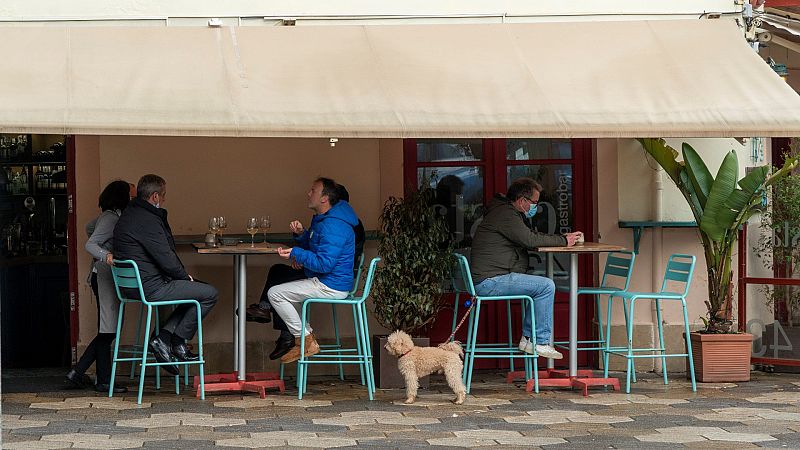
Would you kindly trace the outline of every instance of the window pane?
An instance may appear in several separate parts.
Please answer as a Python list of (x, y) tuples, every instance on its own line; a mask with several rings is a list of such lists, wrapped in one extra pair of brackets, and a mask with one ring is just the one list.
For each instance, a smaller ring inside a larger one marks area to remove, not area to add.
[(484, 186), (484, 177), (483, 168), (477, 167), (441, 167), (433, 168), (417, 168), (417, 178), (420, 184), (425, 180), (429, 180), (430, 186), (436, 190), (435, 207), (440, 214), (446, 218), (451, 234), (458, 248), (469, 246), (478, 220), (483, 212)]
[(571, 140), (567, 139), (509, 139), (506, 143), (506, 156), (508, 160), (530, 160), (553, 159), (571, 159), (572, 155)]
[(462, 161), (479, 161), (483, 159), (483, 143), (481, 139), (468, 139), (462, 140), (440, 139), (417, 139), (417, 162), (439, 162)]
[[(574, 212), (572, 174), (572, 165), (521, 165), (508, 167), (508, 183), (519, 177), (528, 177), (532, 178), (542, 185), (543, 189), (540, 195), (537, 213), (531, 220), (532, 227), (541, 232), (552, 234), (563, 234), (574, 230)], [(554, 272), (556, 285), (568, 287), (569, 254), (555, 253), (554, 258)], [(542, 253), (534, 253), (530, 260), (530, 272), (539, 275), (544, 275), (546, 270), (546, 255)]]

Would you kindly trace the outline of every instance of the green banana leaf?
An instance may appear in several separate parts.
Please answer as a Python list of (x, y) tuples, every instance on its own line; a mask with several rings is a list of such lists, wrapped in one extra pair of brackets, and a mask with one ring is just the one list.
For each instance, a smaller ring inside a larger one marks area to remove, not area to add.
[(698, 153), (687, 143), (683, 143), (682, 147), (685, 166), (690, 180), (696, 196), (702, 208), (705, 208), (707, 200), (714, 178)]
[(658, 163), (676, 184), (680, 184), (680, 172), (683, 170), (681, 164), (677, 161), (678, 153), (675, 149), (667, 145), (665, 139), (646, 138), (636, 139), (643, 147)]
[(731, 151), (725, 157), (722, 163), (711, 187), (700, 226), (701, 230), (707, 234), (712, 241), (718, 242), (722, 240), (725, 235), (725, 232), (733, 226), (735, 215), (732, 220), (727, 212), (725, 203), (734, 191), (738, 177), (738, 159), (735, 152)]

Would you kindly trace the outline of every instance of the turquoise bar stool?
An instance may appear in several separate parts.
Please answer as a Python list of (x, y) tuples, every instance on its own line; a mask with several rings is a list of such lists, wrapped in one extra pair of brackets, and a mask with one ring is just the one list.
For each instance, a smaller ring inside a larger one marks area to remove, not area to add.
[[(577, 293), (579, 299), (588, 297), (594, 299), (598, 324), (599, 339), (578, 341), (578, 351), (606, 351), (606, 333), (603, 323), (600, 300), (602, 296), (608, 296), (610, 303), (610, 298), (628, 290), (635, 260), (635, 253), (626, 251), (608, 253), (601, 282), (599, 287), (579, 287)], [(558, 341), (553, 344), (558, 347), (569, 349), (569, 341)], [(628, 323), (628, 312), (623, 308), (626, 323)], [(569, 287), (558, 287), (559, 291), (568, 291)]]
[[(141, 368), (137, 403), (141, 405), (145, 375), (147, 367), (156, 367), (166, 365), (198, 365), (200, 381), (199, 389), (201, 399), (205, 399), (204, 382), (204, 365), (201, 309), (198, 301), (194, 299), (180, 299), (152, 302), (147, 300), (142, 287), (138, 265), (133, 260), (114, 260), (112, 271), (117, 296), (122, 304), (118, 315), (117, 336), (120, 335), (123, 319), (125, 306), (129, 303), (139, 303), (146, 307), (146, 321), (141, 355), (125, 358), (119, 358), (119, 340), (115, 340), (111, 379), (109, 389), (109, 397), (112, 397), (117, 365), (118, 362), (131, 361), (141, 361)], [(151, 324), (154, 312), (159, 306), (176, 305), (191, 304), (196, 307), (198, 326), (198, 361), (179, 361), (162, 363), (149, 361), (146, 345), (149, 341)], [(175, 375), (176, 394), (180, 393), (180, 386), (179, 377)], [(137, 293), (139, 298), (128, 298), (129, 293)]]
[[(335, 353), (339, 354), (356, 351), (358, 349), (346, 348), (342, 348), (339, 330), (336, 308), (336, 304), (331, 304), (332, 314), (332, 319), (335, 336), (335, 344), (330, 344), (320, 345), (321, 353)], [(362, 253), (358, 259), (358, 264), (354, 278), (354, 282), (352, 290), (348, 294), (348, 299), (353, 299), (358, 291), (364, 263), (364, 254)], [(361, 380), (361, 384), (365, 385), (365, 377), (363, 367), (359, 365)], [(284, 380), (285, 364), (281, 362), (280, 367), (280, 379)], [(344, 378), (343, 364), (339, 364), (339, 376), (342, 381)], [(354, 304), (352, 308), (354, 324), (356, 322), (357, 312), (357, 308)], [(300, 381), (298, 376), (296, 381)]]
[[(119, 351), (120, 354), (136, 355), (140, 355), (144, 348), (144, 345), (142, 339), (142, 322), (146, 309), (145, 305), (141, 304), (137, 321), (136, 330), (136, 337), (134, 343), (130, 345), (120, 346)], [(158, 307), (153, 310), (156, 333), (160, 330), (160, 324)], [(132, 379), (135, 377), (135, 371), (137, 366), (134, 361), (131, 365), (129, 378)], [(184, 371), (184, 383), (187, 387), (189, 384), (189, 371), (187, 365), (187, 370)], [(156, 388), (160, 390), (160, 371), (156, 371)], [(175, 306), (173, 304), (173, 311)]]
[[(627, 346), (620, 348), (612, 348), (608, 338), (604, 352), (604, 378), (608, 373), (608, 359), (610, 354), (624, 357), (627, 361), (627, 377), (626, 393), (630, 393), (631, 376), (634, 371), (634, 360), (640, 358), (661, 359), (664, 385), (668, 385), (668, 376), (666, 368), (666, 358), (673, 357), (688, 358), (692, 390), (696, 392), (696, 387), (691, 342), (688, 338), (690, 331), (686, 303), (686, 298), (690, 287), (696, 260), (694, 255), (672, 254), (669, 259), (660, 291), (656, 292), (619, 292), (614, 297), (623, 299), (623, 306), (628, 312), (626, 316), (626, 326)], [(658, 326), (659, 344), (658, 348), (633, 348), (633, 328), (634, 306), (637, 300), (654, 300)], [(684, 329), (686, 336), (686, 353), (666, 353), (662, 323), (661, 306), (661, 301), (676, 301), (681, 303), (684, 323)], [(610, 337), (611, 300), (609, 301), (607, 312), (606, 335)]]
[[(469, 297), (467, 285), (463, 282), (463, 278), (460, 274), (461, 270), (460, 263), (457, 263), (451, 277), (451, 281), (454, 291), (454, 297), (453, 316), (451, 328), (451, 335), (455, 331), (459, 317), (460, 298), (462, 294)], [(507, 321), (508, 319), (507, 328), (508, 348), (511, 349), (515, 348), (513, 339), (512, 326), (511, 301), (506, 301)], [(512, 373), (515, 370), (513, 357), (509, 357), (509, 369)], [(495, 346), (498, 344), (478, 344), (479, 347), (488, 346)], [(458, 255), (466, 257), (460, 253), (453, 254)], [(524, 318), (525, 311), (523, 309), (522, 313)], [(451, 340), (455, 339), (454, 335)]]
[(310, 306), (317, 303), (338, 305), (352, 305), (356, 310), (354, 321), (356, 347), (356, 354), (330, 353), (320, 352), (319, 354), (307, 357), (305, 355), (305, 339), (300, 338), (300, 358), (298, 362), (298, 400), (302, 398), (307, 389), (308, 367), (313, 364), (352, 364), (360, 366), (363, 371), (370, 401), (374, 399), (375, 386), (372, 362), (372, 353), (369, 341), (369, 332), (365, 302), (369, 295), (374, 278), (377, 265), (381, 258), (377, 257), (370, 262), (364, 287), (361, 295), (350, 299), (308, 299), (302, 304), (301, 325), (301, 336), (305, 336), (308, 313)]
[(480, 318), (481, 305), (487, 302), (496, 301), (511, 301), (518, 300), (522, 302), (522, 308), (525, 314), (531, 314), (533, 330), (536, 328), (534, 310), (534, 303), (532, 298), (524, 295), (504, 296), (476, 296), (468, 261), (464, 255), (455, 254), (459, 269), (455, 276), (458, 282), (463, 284), (474, 305), (469, 317), (468, 333), (465, 351), (464, 378), (467, 393), (470, 393), (474, 359), (491, 359), (516, 358), (523, 359), (526, 379), (534, 379), (534, 391), (539, 393), (538, 372), (538, 353), (529, 354), (522, 352), (516, 347), (504, 343), (488, 344), (477, 344)]

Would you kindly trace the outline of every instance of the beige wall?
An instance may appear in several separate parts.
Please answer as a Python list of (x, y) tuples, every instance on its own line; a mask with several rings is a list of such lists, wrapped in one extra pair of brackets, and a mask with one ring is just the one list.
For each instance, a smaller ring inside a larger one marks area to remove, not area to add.
[[(270, 213), (274, 232), (288, 232), (288, 223), (295, 218), (308, 223), (312, 212), (306, 208), (306, 192), (315, 177), (322, 175), (334, 178), (348, 187), (353, 205), (368, 230), (376, 229), (380, 210), (386, 196), (402, 194), (402, 140), (341, 139), (334, 149), (323, 139), (186, 138), (104, 136), (98, 137), (79, 136), (76, 140), (76, 171), (78, 182), (76, 210), (79, 228), (97, 215), (97, 197), (102, 187), (112, 180), (122, 179), (135, 183), (141, 175), (153, 172), (167, 179), (167, 199), (164, 206), (169, 210), (169, 220), (175, 234), (200, 234), (206, 231), (210, 215), (226, 215), (229, 223), (228, 232), (243, 233), (247, 217)], [(232, 342), (232, 260), (229, 256), (197, 255), (187, 246), (181, 246), (179, 253), (189, 273), (216, 286), (220, 291), (220, 302), (204, 322), (205, 343)], [(269, 265), (281, 261), (275, 256), (255, 256), (248, 259), (247, 303), (255, 303), (259, 299)], [(96, 331), (96, 313), (90, 289), (82, 283), (80, 290), (80, 347), (88, 343)], [(249, 324), (248, 342), (273, 341), (275, 332), (268, 326)], [(87, 237), (79, 233), (79, 275), (83, 281), (88, 274), (89, 256), (82, 251)], [(330, 333), (326, 312), (318, 315), (318, 332), (324, 336)], [(352, 336), (347, 313), (343, 314), (343, 335)], [(376, 246), (372, 243), (367, 246), (368, 257), (374, 256)], [(136, 321), (129, 316), (126, 322), (130, 330)]]

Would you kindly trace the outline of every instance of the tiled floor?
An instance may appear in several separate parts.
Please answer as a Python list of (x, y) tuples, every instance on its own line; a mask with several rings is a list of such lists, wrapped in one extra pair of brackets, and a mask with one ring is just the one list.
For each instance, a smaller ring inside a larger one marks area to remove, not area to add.
[(442, 378), (435, 376), (429, 390), (422, 391), (417, 404), (404, 405), (402, 390), (379, 391), (375, 401), (368, 401), (363, 386), (331, 377), (312, 377), (307, 397), (300, 402), (291, 388), (284, 394), (270, 393), (264, 401), (256, 395), (209, 394), (205, 401), (196, 400), (190, 392), (176, 396), (170, 381), (161, 392), (147, 386), (142, 406), (135, 405), (135, 392), (111, 399), (91, 391), (19, 392), (2, 394), (2, 449), (37, 449), (206, 448), (214, 446), (229, 448), (295, 447), (306, 448), (381, 447), (385, 448), (440, 447), (543, 448), (740, 448), (757, 447), (800, 448), (800, 375), (753, 373), (753, 381), (739, 384), (698, 384), (698, 393), (692, 393), (687, 382), (677, 377), (666, 387), (656, 375), (642, 375), (630, 394), (595, 389), (589, 397), (582, 397), (579, 391), (545, 390), (536, 395), (525, 393), (524, 384), (507, 385), (501, 374), (481, 374), (464, 406), (449, 403), (452, 396)]

